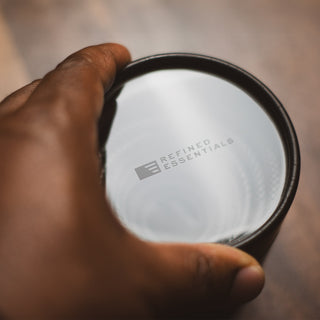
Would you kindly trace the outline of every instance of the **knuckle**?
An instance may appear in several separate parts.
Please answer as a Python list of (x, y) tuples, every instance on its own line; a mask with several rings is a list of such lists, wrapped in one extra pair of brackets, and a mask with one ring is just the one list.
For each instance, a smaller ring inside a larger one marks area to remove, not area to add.
[(28, 110), (26, 108), (26, 114), (22, 115), (29, 118), (30, 125), (34, 128), (38, 128), (41, 130), (50, 130), (54, 128), (57, 129), (64, 129), (70, 127), (71, 123), (72, 123), (72, 119), (70, 119), (70, 113), (67, 109), (66, 101), (58, 95), (51, 97), (50, 101), (45, 106), (43, 105), (39, 106), (35, 105)]
[(87, 66), (91, 64), (92, 64), (92, 57), (87, 53), (83, 52), (79, 51), (81, 52), (74, 53), (71, 55), (67, 57), (67, 58), (57, 65), (56, 69), (66, 69), (71, 68), (75, 66)]
[(100, 69), (104, 70), (108, 68), (109, 69), (115, 67), (113, 51), (107, 48), (88, 47), (81, 50), (71, 55), (56, 67), (61, 69), (68, 68), (76, 66), (78, 67), (91, 68), (99, 73)]
[(206, 253), (200, 251), (193, 254), (191, 258), (191, 263), (193, 271), (194, 269), (193, 276), (193, 285), (198, 288), (202, 291), (207, 291), (213, 281), (213, 278), (214, 262), (211, 256), (210, 258)]

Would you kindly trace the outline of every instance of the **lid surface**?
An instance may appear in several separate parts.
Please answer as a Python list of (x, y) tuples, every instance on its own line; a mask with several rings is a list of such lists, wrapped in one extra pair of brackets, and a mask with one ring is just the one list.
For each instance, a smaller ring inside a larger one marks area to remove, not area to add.
[(142, 238), (154, 241), (172, 241), (195, 242), (228, 241), (251, 233), (267, 221), (278, 205), (285, 182), (285, 153), (280, 136), (273, 122), (260, 105), (246, 93), (234, 85), (222, 79), (197, 71), (172, 69), (156, 71), (143, 75), (127, 83), (117, 99), (117, 111), (107, 144), (107, 171), (106, 188), (112, 203), (122, 222), (132, 231)]

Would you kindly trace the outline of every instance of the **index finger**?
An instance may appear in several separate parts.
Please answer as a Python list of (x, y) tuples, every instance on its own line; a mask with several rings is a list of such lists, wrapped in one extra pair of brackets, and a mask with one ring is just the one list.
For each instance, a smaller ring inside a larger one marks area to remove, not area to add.
[(112, 84), (117, 71), (123, 68), (130, 60), (130, 55), (127, 49), (121, 45), (109, 43), (88, 47), (77, 52), (71, 55), (58, 65), (56, 69), (50, 72), (43, 78), (38, 86), (31, 95), (23, 107), (24, 111), (32, 115), (31, 119), (38, 121), (41, 118), (60, 123), (61, 121), (63, 125), (72, 123), (95, 124), (101, 112), (103, 104), (104, 93)]

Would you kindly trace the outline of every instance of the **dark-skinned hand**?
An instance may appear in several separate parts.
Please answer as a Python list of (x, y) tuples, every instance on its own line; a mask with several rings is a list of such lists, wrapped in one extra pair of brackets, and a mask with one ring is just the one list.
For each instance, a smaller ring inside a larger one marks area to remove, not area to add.
[(2, 101), (0, 107), (0, 318), (9, 319), (73, 319), (162, 318), (169, 319), (192, 316), (198, 317), (202, 314), (213, 315), (219, 310), (251, 300), (261, 291), (264, 281), (264, 272), (254, 258), (237, 249), (217, 244), (164, 244), (142, 241), (125, 229), (113, 213), (100, 180), (100, 163), (98, 155), (98, 138), (97, 125), (103, 106), (104, 93), (109, 89), (117, 72), (130, 61), (130, 55), (124, 47), (114, 44), (104, 44), (86, 48), (71, 55), (42, 79), (35, 81), (15, 92)]

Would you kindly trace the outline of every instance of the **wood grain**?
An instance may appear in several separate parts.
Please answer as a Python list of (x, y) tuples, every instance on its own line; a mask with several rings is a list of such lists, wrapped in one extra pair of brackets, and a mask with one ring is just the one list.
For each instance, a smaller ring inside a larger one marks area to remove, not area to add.
[(156, 53), (178, 51), (196, 52), (219, 57), (239, 65), (255, 75), (268, 85), (284, 104), (296, 128), (301, 147), (302, 161), (301, 181), (295, 201), (286, 219), (279, 236), (265, 263), (267, 278), (266, 286), (262, 294), (257, 299), (240, 310), (233, 318), (240, 319), (320, 319), (320, 173), (320, 40), (320, 2), (316, 0), (244, 0), (240, 1), (232, 0), (171, 0), (90, 0), (49, 1), (33, 0), (2, 0), (0, 7), (0, 42), (1, 96), (30, 79), (40, 77), (68, 54), (82, 47), (96, 43), (113, 41), (125, 44), (131, 51), (134, 58)]

